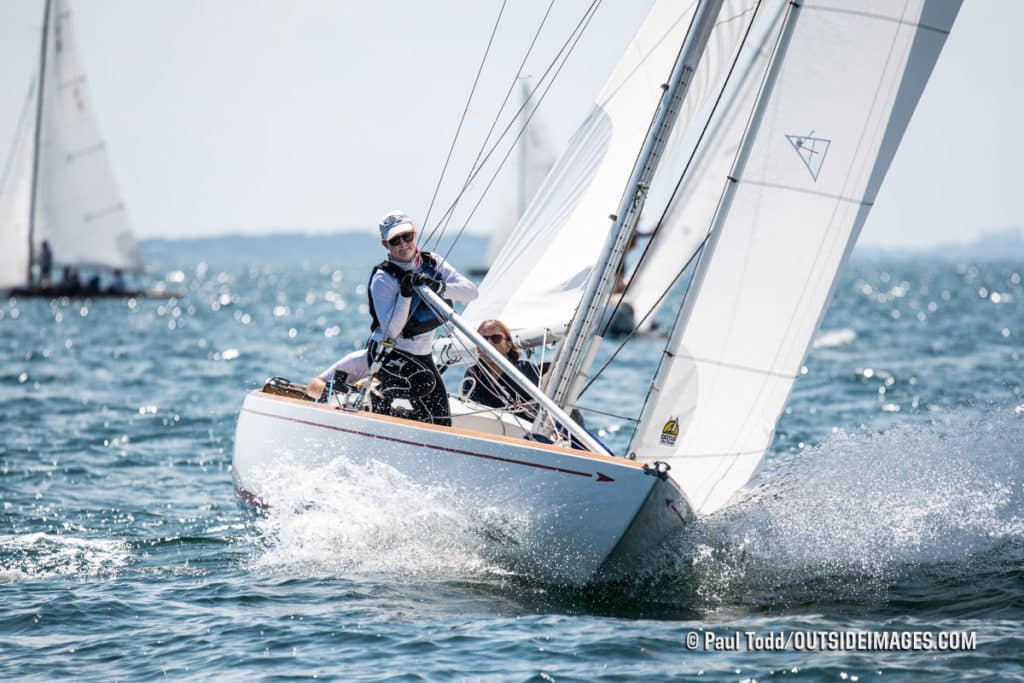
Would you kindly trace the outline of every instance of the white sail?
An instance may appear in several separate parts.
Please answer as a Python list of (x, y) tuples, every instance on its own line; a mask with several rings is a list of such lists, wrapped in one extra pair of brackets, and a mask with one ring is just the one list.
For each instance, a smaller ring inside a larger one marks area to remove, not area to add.
[[(562, 332), (576, 309), (592, 268), (597, 262), (611, 224), (608, 216), (615, 211), (662, 92), (661, 85), (669, 75), (697, 4), (664, 0), (656, 2), (600, 93), (593, 108), (546, 179), (480, 287), (481, 297), (467, 307), (465, 317), (472, 322), (494, 317), (508, 322), (516, 330)], [(716, 26), (682, 114), (681, 121), (700, 108), (702, 91), (710, 91), (697, 83), (712, 83), (731, 60), (745, 23), (735, 18), (748, 15), (753, 1), (732, 0), (722, 14), (725, 19)]]
[(725, 505), (756, 471), (773, 437), (776, 423), (831, 294), (835, 278), (862, 226), (960, 5), (948, 0), (915, 0), (897, 5), (886, 1), (819, 0), (791, 6), (767, 80), (716, 219), (713, 231), (644, 410), (631, 448), (641, 459), (666, 461), (698, 512), (709, 513)]
[[(513, 181), (507, 185), (508, 191), (504, 201), (504, 207), (488, 245), (484, 261), (485, 270), (493, 265), (498, 254), (511, 234), (516, 225), (525, 213), (530, 200), (536, 194), (544, 179), (550, 171), (556, 159), (554, 148), (541, 121), (535, 114), (523, 128), (517, 147), (513, 172)], [(525, 79), (521, 85), (522, 104), (526, 105), (529, 101), (531, 89)], [(527, 106), (520, 115), (524, 119), (530, 116), (531, 108)]]
[(80, 64), (67, 0), (54, 0), (51, 8), (44, 83), (39, 172), (37, 184), (36, 224), (34, 234), (36, 250), (43, 239), (49, 239), (56, 262), (124, 269), (141, 269), (142, 265), (127, 213), (115, 180), (105, 144), (100, 134), (86, 78)]
[(12, 289), (27, 282), (30, 256), (28, 242), (31, 196), (31, 184), (35, 122), (36, 89), (33, 81), (23, 108), (0, 187), (0, 276), (0, 290)]

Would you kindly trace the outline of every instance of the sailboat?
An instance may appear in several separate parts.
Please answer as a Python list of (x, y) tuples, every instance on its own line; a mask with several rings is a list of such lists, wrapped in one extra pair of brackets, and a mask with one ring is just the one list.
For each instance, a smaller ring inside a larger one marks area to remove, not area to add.
[(522, 104), (520, 111), (521, 122), (512, 177), (512, 182), (508, 183), (503, 209), (491, 234), (482, 265), (469, 271), (472, 276), (486, 275), (500, 251), (518, 223), (536, 192), (554, 164), (556, 157), (553, 146), (541, 122), (527, 111), (531, 96), (531, 88), (525, 77), (520, 83), (520, 96)]
[[(0, 290), (20, 296), (79, 294), (85, 291), (37, 282), (32, 268), (40, 263), (41, 244), (46, 240), (57, 263), (82, 268), (139, 271), (143, 266), (124, 203), (117, 187), (106, 146), (100, 134), (86, 76), (81, 66), (68, 0), (46, 0), (44, 11), (39, 62), (24, 104), (0, 189)], [(89, 296), (124, 296), (144, 293), (100, 290), (88, 292)]]
[[(509, 411), (485, 411), (452, 396), (453, 428), (438, 427), (370, 413), (347, 393), (332, 404), (312, 403), (280, 381), (247, 395), (236, 427), (234, 482), (242, 499), (274, 507), (274, 482), (282, 466), (322, 467), (340, 456), (352, 467), (386, 466), (415, 482), (450, 491), (487, 526), (498, 511), (507, 514), (503, 546), (516, 568), (547, 581), (577, 585), (632, 574), (646, 553), (685, 530), (697, 516), (714, 513), (737, 499), (764, 459), (778, 420), (831, 295), (838, 273), (857, 238), (958, 12), (958, 2), (918, 0), (902, 3), (856, 0), (702, 0), (686, 7), (667, 0), (655, 3), (582, 124), (481, 283), (480, 296), (460, 316), (424, 287), (421, 293), (457, 331), (457, 338), (498, 364), (505, 360), (474, 331), (478, 321), (494, 318), (509, 322), (521, 346), (558, 344), (552, 369), (537, 388), (506, 364), (502, 366), (538, 404), (532, 423)], [(696, 232), (689, 246), (676, 247), (673, 268), (694, 263), (688, 292), (676, 309), (671, 331), (628, 448), (615, 454), (569, 418), (602, 340), (597, 328), (625, 252), (645, 214), (658, 215), (659, 230)], [(664, 153), (677, 145), (688, 151), (675, 162)], [(547, 445), (522, 438), (540, 432), (554, 441)], [(570, 435), (583, 449), (568, 449)], [(691, 200), (668, 208), (680, 195)], [(621, 197), (609, 211), (608, 196)]]

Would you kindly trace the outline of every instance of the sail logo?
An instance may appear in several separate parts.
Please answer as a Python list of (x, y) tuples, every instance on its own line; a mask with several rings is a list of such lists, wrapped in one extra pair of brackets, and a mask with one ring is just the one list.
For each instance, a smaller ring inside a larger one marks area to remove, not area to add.
[(828, 149), (832, 140), (813, 137), (813, 130), (807, 135), (789, 135), (785, 136), (796, 151), (815, 182), (818, 178)]
[(662, 445), (671, 446), (675, 446), (679, 433), (678, 417), (675, 418), (670, 418), (665, 424), (661, 432), (660, 441)]

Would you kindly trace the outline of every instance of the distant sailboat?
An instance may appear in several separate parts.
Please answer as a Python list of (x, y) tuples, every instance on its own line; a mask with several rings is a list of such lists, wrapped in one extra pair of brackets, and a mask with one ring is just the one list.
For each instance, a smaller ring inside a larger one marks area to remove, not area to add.
[(85, 74), (80, 64), (68, 0), (46, 0), (44, 12), (39, 65), (26, 98), (0, 189), (0, 289), (23, 295), (63, 293), (35, 285), (32, 267), (38, 264), (42, 241), (48, 241), (57, 263), (79, 267), (138, 271), (143, 267), (138, 248), (97, 122)]
[(521, 83), (521, 97), (523, 109), (520, 115), (521, 131), (514, 163), (513, 182), (508, 183), (503, 206), (495, 228), (491, 235), (482, 266), (470, 270), (470, 274), (478, 276), (486, 274), (522, 216), (556, 160), (554, 148), (543, 125), (536, 117), (530, 118), (530, 110), (526, 105), (530, 102), (531, 88), (525, 78)]

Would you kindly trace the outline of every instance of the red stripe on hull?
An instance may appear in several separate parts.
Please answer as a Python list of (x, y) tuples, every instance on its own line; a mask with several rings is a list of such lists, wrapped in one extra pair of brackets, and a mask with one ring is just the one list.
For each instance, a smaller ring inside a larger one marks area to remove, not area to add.
[(595, 474), (563, 468), (485, 454), (407, 440), (332, 426), (310, 421), (267, 413), (250, 409), (243, 409), (243, 412), (249, 412), (257, 415), (334, 431), (362, 436), (368, 438), (433, 449), (457, 454), (546, 470), (594, 479)]

